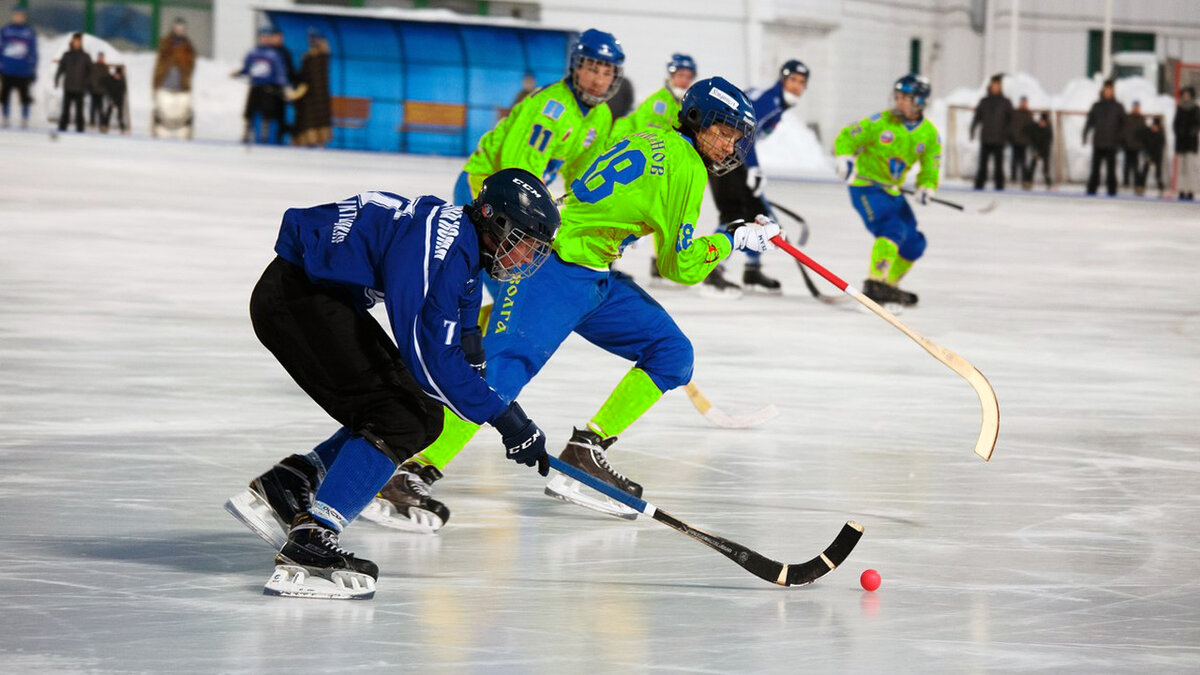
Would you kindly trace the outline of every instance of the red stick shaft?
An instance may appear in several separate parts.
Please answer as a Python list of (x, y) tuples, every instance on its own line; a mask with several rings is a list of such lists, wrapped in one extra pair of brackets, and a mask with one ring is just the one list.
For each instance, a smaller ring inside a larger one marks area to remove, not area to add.
[(836, 287), (845, 292), (849, 284), (812, 259), (804, 253), (790, 244), (781, 235), (777, 235), (770, 240), (776, 245), (783, 250), (820, 275)]

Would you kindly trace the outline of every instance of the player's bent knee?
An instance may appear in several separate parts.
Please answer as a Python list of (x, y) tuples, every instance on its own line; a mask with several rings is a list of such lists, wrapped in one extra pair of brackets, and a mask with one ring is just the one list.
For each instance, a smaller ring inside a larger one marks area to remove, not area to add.
[(694, 367), (694, 353), (693, 346), (687, 338), (681, 335), (676, 339), (665, 341), (656, 346), (655, 350), (638, 364), (663, 393), (684, 385), (691, 381)]
[(899, 248), (898, 252), (900, 256), (910, 261), (914, 261), (921, 257), (925, 251), (927, 242), (925, 236), (919, 232), (913, 232), (903, 243)]

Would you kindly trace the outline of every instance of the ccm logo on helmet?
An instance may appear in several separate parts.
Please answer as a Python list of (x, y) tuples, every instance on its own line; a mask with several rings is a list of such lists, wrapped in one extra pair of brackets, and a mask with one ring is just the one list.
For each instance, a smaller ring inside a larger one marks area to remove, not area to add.
[(541, 194), (534, 188), (518, 178), (512, 178), (513, 182), (519, 185), (526, 190), (533, 194), (535, 197), (540, 198)]

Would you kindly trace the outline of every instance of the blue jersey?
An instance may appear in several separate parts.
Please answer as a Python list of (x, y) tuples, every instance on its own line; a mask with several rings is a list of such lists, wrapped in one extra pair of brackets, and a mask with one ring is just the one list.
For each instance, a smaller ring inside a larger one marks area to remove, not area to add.
[(35, 31), (29, 25), (13, 23), (3, 27), (0, 31), (0, 74), (16, 77), (35, 77), (38, 59), (37, 50), (37, 39)]
[(428, 395), (454, 411), (460, 417), (482, 425), (502, 413), (508, 406), (466, 360), (462, 346), (463, 333), (477, 333), (481, 294), (478, 278), (481, 265), (476, 229), (458, 206), (450, 206), (437, 197), (423, 196), (413, 200), (387, 192), (365, 192), (335, 203), (285, 211), (275, 250), (282, 258), (303, 267), (312, 281), (349, 287), (358, 297), (382, 297), (403, 362)]
[[(781, 79), (771, 87), (752, 96), (752, 103), (757, 121), (755, 136), (756, 143), (769, 135), (776, 127), (785, 111), (790, 107), (783, 98), (783, 83)], [(752, 145), (744, 162), (747, 167), (755, 167), (759, 166), (755, 145)]]
[(272, 47), (260, 46), (249, 52), (245, 58), (243, 68), (238, 73), (249, 76), (251, 85), (255, 86), (264, 85), (276, 85), (282, 87), (288, 86), (287, 71), (279, 51)]

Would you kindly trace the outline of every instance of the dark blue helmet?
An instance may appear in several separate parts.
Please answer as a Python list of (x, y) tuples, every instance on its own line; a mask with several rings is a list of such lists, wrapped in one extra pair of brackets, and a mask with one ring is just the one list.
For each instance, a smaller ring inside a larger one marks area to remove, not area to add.
[(918, 108), (923, 108), (931, 94), (932, 90), (930, 82), (926, 77), (916, 74), (910, 73), (897, 80), (894, 86), (894, 92), (912, 95)]
[[(724, 175), (743, 163), (752, 144), (757, 123), (752, 104), (741, 90), (721, 77), (712, 77), (694, 83), (682, 97), (679, 118), (681, 128), (695, 140), (697, 148), (710, 172), (716, 176)], [(733, 145), (733, 152), (728, 153), (722, 160), (707, 156), (701, 140), (701, 133), (714, 124), (722, 124), (739, 133)]]
[(477, 196), (464, 210), (479, 232), (481, 258), (493, 278), (499, 281), (512, 281), (531, 276), (549, 256), (553, 238), (560, 224), (559, 212), (545, 185), (536, 176), (522, 169), (510, 168), (501, 170), (485, 179)]
[(802, 62), (793, 58), (784, 63), (780, 69), (779, 79), (783, 80), (794, 74), (803, 75), (807, 80), (810, 75), (809, 68)]
[(697, 69), (694, 59), (689, 55), (678, 53), (674, 53), (667, 65), (667, 71), (669, 74), (681, 70), (689, 70), (695, 73)]
[[(612, 34), (594, 29), (588, 29), (582, 33), (570, 49), (569, 71), (576, 94), (589, 106), (594, 106), (607, 101), (615, 94), (620, 85), (625, 57), (621, 44)], [(606, 92), (600, 96), (593, 95), (583, 90), (578, 81), (578, 69), (590, 61), (612, 65), (614, 71), (614, 77)]]

